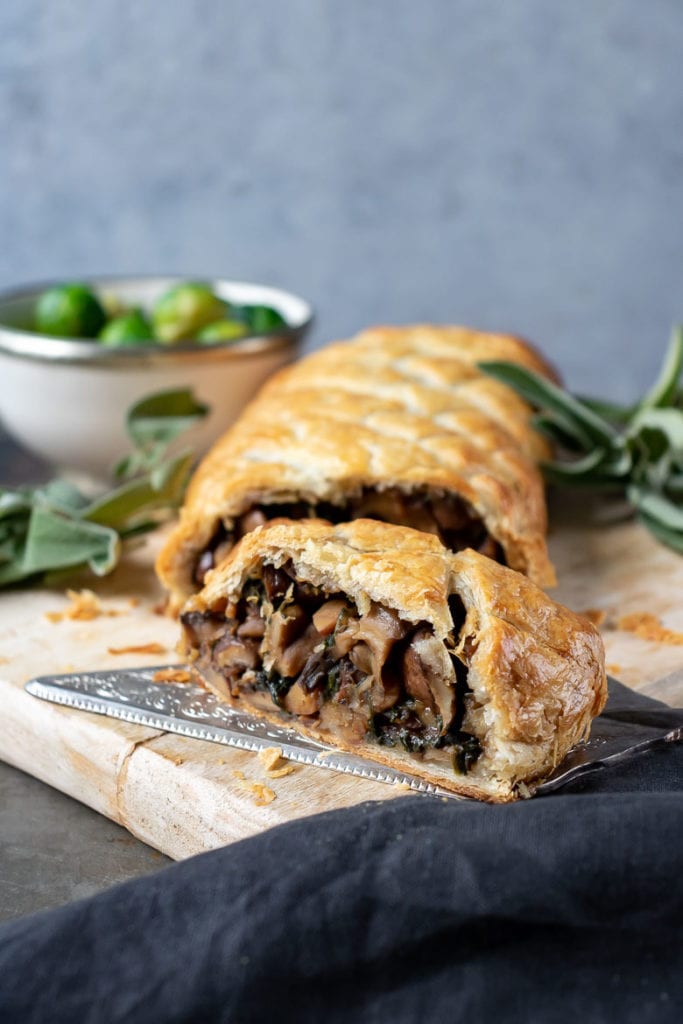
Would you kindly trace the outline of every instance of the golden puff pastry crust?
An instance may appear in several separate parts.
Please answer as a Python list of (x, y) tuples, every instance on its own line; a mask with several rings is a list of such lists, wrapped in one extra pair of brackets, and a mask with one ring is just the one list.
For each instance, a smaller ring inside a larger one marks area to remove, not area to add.
[[(389, 693), (373, 684), (368, 731), (338, 727), (325, 713), (306, 704), (296, 728), (338, 747), (407, 772), (462, 795), (501, 803), (527, 795), (560, 763), (570, 748), (588, 735), (592, 718), (601, 712), (607, 695), (603, 643), (592, 623), (555, 602), (527, 578), (471, 550), (449, 553), (435, 537), (406, 528), (361, 519), (335, 526), (315, 520), (264, 525), (241, 540), (221, 566), (210, 573), (204, 590), (190, 599), (183, 610), (184, 650), (214, 693), (234, 706), (248, 707), (277, 724), (291, 718), (258, 689), (249, 693), (249, 681), (258, 677), (233, 666), (224, 678), (217, 650), (235, 654), (224, 638), (227, 631), (240, 631), (237, 608), (250, 607), (241, 600), (268, 565), (294, 582), (286, 599), (299, 609), (297, 587), (302, 583), (332, 602), (347, 601), (354, 629), (329, 638), (314, 610), (310, 612), (325, 638), (304, 621), (297, 626), (308, 645), (308, 658), (324, 657), (320, 678), (349, 660), (348, 636), (377, 638), (365, 623), (389, 623), (392, 640), (381, 667), (372, 662), (374, 675), (383, 680), (389, 665)], [(392, 738), (390, 718), (412, 722), (407, 707), (422, 709), (421, 725), (442, 729), (435, 747), (417, 753), (381, 743), (378, 721)], [(269, 640), (276, 601), (269, 590), (259, 609), (248, 613), (269, 623), (251, 644), (250, 665), (254, 671), (279, 665)], [(454, 752), (470, 741), (480, 753), (465, 775), (454, 771)], [(367, 691), (368, 681), (352, 668), (354, 684)], [(455, 748), (442, 739), (446, 727), (455, 738)], [(201, 640), (202, 628), (211, 632), (209, 645)], [(304, 668), (300, 680), (318, 679)], [(353, 690), (341, 702), (353, 707)], [(376, 699), (382, 714), (374, 715)], [(391, 673), (402, 674), (398, 684)]]
[[(553, 585), (554, 576), (545, 545), (546, 513), (542, 483), (535, 462), (548, 454), (546, 443), (530, 426), (530, 408), (511, 389), (481, 373), (476, 363), (492, 359), (511, 360), (550, 377), (554, 373), (532, 348), (517, 338), (458, 327), (422, 325), (407, 327), (379, 327), (366, 330), (350, 341), (332, 344), (275, 375), (204, 459), (191, 482), (178, 525), (158, 558), (158, 574), (171, 593), (176, 609), (198, 586), (193, 578), (198, 559), (222, 526), (231, 531), (237, 518), (255, 506), (304, 502), (316, 507), (321, 501), (342, 507), (365, 491), (436, 494), (460, 498), (502, 548), (507, 564), (525, 573), (541, 585)], [(419, 520), (389, 518), (422, 529)], [(337, 518), (355, 518), (353, 511)]]

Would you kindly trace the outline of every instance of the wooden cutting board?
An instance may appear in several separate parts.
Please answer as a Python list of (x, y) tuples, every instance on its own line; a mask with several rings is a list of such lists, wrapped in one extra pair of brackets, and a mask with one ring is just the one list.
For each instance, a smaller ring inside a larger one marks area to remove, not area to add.
[[(50, 704), (27, 695), (22, 686), (30, 678), (43, 674), (174, 662), (178, 624), (154, 612), (162, 598), (151, 568), (158, 538), (138, 548), (110, 578), (94, 582), (91, 577), (77, 582), (96, 591), (106, 614), (93, 619), (52, 622), (45, 615), (65, 609), (70, 603), (61, 591), (23, 590), (0, 596), (0, 700), (3, 711), (0, 735), (0, 757), (112, 818), (142, 840), (177, 859), (240, 839), (292, 819), (369, 800), (391, 799), (405, 795), (404, 789), (298, 764), (286, 777), (270, 779), (257, 755)], [(683, 668), (683, 558), (660, 546), (633, 522), (607, 521), (615, 511), (604, 506), (580, 507), (566, 503), (554, 512), (551, 551), (561, 582), (553, 596), (579, 611), (592, 610), (606, 614), (602, 628), (610, 672), (628, 685), (674, 704), (683, 704), (683, 676), (662, 681), (663, 676)], [(616, 626), (623, 615), (652, 614), (670, 631), (653, 640)], [(152, 655), (110, 653), (113, 649), (152, 643), (164, 650)], [(266, 785), (275, 797), (265, 805), (259, 785)]]

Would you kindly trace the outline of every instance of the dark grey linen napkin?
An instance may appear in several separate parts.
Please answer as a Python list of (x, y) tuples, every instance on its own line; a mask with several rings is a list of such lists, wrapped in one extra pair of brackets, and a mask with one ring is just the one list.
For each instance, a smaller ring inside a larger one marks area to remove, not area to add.
[[(614, 1022), (679, 1022), (683, 1017), (683, 749), (679, 744), (652, 751), (614, 769), (591, 773), (556, 794), (503, 807), (453, 802), (431, 797), (407, 797), (308, 818), (190, 860), (83, 901), (0, 927), (0, 1022), (154, 1022), (390, 1022)], [(663, 706), (616, 689), (613, 697), (649, 715)]]

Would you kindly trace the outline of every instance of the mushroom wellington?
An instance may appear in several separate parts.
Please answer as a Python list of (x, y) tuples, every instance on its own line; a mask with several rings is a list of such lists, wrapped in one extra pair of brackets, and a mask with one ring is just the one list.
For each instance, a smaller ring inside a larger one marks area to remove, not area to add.
[(208, 577), (204, 589), (188, 601), (181, 615), (184, 651), (209, 688), (222, 700), (276, 722), (294, 723), (302, 732), (412, 774), (457, 793), (498, 802), (527, 795), (589, 731), (592, 718), (600, 712), (606, 699), (604, 652), (600, 636), (590, 622), (549, 599), (531, 580), (470, 549), (453, 554), (436, 537), (401, 526), (360, 519), (339, 526), (317, 520), (269, 524), (249, 533)]

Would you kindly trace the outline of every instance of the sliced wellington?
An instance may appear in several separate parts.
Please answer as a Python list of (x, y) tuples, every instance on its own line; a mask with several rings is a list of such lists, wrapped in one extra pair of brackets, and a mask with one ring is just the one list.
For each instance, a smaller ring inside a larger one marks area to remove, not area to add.
[(476, 366), (482, 359), (508, 359), (551, 377), (553, 373), (530, 346), (511, 336), (486, 334), (459, 327), (418, 326), (367, 330), (351, 341), (332, 344), (276, 375), (205, 458), (191, 482), (179, 523), (160, 555), (157, 572), (171, 593), (174, 610), (203, 584), (206, 573), (223, 559), (237, 540), (259, 525), (276, 518), (323, 518), (335, 524), (364, 516), (433, 533), (451, 550), (473, 547), (522, 572), (543, 586), (555, 581), (545, 544), (546, 514), (543, 487), (535, 462), (548, 453), (544, 442), (530, 425), (531, 409), (506, 386), (484, 375)]
[(485, 800), (508, 801), (527, 794), (558, 765), (570, 748), (588, 735), (592, 718), (600, 712), (607, 696), (602, 639), (590, 622), (552, 601), (529, 579), (470, 549), (452, 554), (433, 536), (403, 527), (361, 519), (337, 526), (317, 520), (268, 524), (244, 537), (208, 579), (204, 589), (188, 601), (182, 613), (183, 651), (211, 691), (224, 701), (376, 761), (416, 775), (452, 791)]

